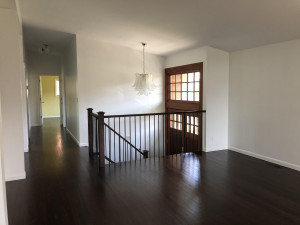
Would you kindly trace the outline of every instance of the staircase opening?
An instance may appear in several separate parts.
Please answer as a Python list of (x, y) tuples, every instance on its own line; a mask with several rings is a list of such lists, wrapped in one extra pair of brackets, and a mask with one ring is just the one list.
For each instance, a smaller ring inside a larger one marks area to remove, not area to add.
[[(104, 112), (93, 113), (93, 109), (89, 108), (88, 113), (89, 154), (92, 159), (94, 155), (98, 155), (99, 162), (99, 166), (103, 167), (107, 164), (131, 162), (148, 158), (157, 158), (164, 157), (168, 155), (185, 153), (190, 152), (201, 152), (202, 148), (202, 138), (196, 130), (187, 129), (186, 132), (178, 132), (171, 137), (170, 134), (172, 120), (169, 118), (196, 118), (201, 122), (204, 111), (197, 110), (193, 111), (184, 111), (142, 114), (110, 115), (106, 116)], [(191, 123), (186, 121), (182, 126), (191, 127)], [(188, 132), (190, 136), (186, 135)]]

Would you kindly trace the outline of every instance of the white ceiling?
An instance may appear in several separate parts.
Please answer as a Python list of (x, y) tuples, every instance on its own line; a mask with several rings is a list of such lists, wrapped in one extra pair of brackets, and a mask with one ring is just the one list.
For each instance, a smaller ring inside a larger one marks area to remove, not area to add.
[(15, 9), (16, 7), (15, 1), (13, 0), (0, 0), (0, 8), (11, 9)]
[(44, 29), (28, 26), (24, 25), (23, 30), (24, 42), (27, 50), (35, 51), (37, 52), (45, 44), (49, 45), (49, 54), (56, 55), (61, 55), (65, 48), (67, 44), (71, 39), (73, 35), (67, 33), (50, 30)]
[(20, 5), (23, 22), (27, 26), (40, 27), (70, 33), (85, 35), (137, 49), (141, 48), (139, 42), (148, 42), (147, 51), (157, 54), (165, 55), (191, 48), (208, 45), (228, 51), (233, 51), (273, 43), (300, 38), (300, 0), (182, 0), (46, 0), (21, 0)]

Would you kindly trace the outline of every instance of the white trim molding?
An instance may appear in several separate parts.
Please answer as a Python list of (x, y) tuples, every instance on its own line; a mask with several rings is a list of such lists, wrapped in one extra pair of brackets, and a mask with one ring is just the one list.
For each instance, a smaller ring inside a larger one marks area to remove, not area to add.
[(23, 173), (11, 175), (7, 175), (5, 178), (6, 183), (7, 182), (10, 181), (19, 180), (26, 179), (26, 172), (24, 171)]
[(31, 124), (30, 127), (43, 126), (40, 124)]
[(231, 146), (229, 146), (229, 150), (231, 150), (240, 153), (256, 158), (269, 162), (282, 166), (299, 171), (300, 171), (300, 165), (292, 164), (284, 161), (269, 157), (255, 153), (245, 150)]
[(82, 143), (81, 141), (80, 146), (81, 147), (88, 147), (88, 143)]
[(204, 153), (205, 152), (209, 152), (220, 151), (226, 150), (229, 148), (222, 148), (218, 149), (210, 148), (203, 148)]
[(88, 143), (79, 142), (68, 128), (66, 128), (67, 133), (69, 134), (79, 147), (87, 147), (88, 145)]
[(43, 120), (45, 118), (60, 118), (60, 116), (43, 116)]
[(2, 124), (1, 105), (1, 94), (0, 97), (0, 224), (4, 225), (8, 225), (7, 207), (6, 192), (5, 178), (4, 165), (3, 155), (2, 142)]
[(67, 127), (66, 130), (68, 134), (69, 134), (76, 143), (79, 147), (80, 145), (80, 143), (72, 133)]

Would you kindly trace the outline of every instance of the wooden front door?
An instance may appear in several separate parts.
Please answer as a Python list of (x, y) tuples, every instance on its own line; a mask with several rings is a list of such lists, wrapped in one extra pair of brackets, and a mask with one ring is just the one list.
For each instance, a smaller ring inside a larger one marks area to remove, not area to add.
[(182, 113), (188, 111), (197, 111), (202, 110), (203, 88), (203, 63), (197, 63), (188, 65), (165, 69), (165, 106), (166, 112), (175, 112), (169, 115), (166, 124), (166, 135), (167, 143), (166, 147), (168, 155), (177, 154), (184, 152), (202, 152), (202, 114), (197, 112)]

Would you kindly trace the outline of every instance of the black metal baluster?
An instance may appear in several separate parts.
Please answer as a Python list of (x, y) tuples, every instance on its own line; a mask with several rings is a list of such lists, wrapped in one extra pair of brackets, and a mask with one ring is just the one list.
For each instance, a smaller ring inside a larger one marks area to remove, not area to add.
[(195, 137), (196, 123), (196, 117), (194, 112), (193, 114), (194, 119), (193, 122), (193, 139), (192, 144), (193, 148), (192, 146), (193, 149), (192, 152), (195, 152)]
[[(107, 150), (106, 138), (107, 134), (106, 136), (107, 130), (105, 125), (104, 130), (104, 158)], [(100, 156), (100, 148), (99, 150), (99, 158)]]
[[(189, 135), (188, 136), (190, 137), (191, 133), (191, 128), (192, 130), (191, 125), (191, 113), (189, 113), (189, 126), (188, 124), (189, 128)], [(187, 150), (190, 151), (191, 147), (191, 140), (190, 142), (191, 137), (190, 139), (189, 137), (187, 143), (188, 145)]]
[(165, 113), (163, 116), (163, 158), (165, 155), (165, 135), (166, 137), (165, 130), (165, 116), (167, 116)]
[[(116, 158), (115, 145), (115, 135), (116, 135), (114, 132), (114, 160), (112, 161), (116, 162)], [(114, 131), (115, 129), (115, 116), (114, 118)]]
[(189, 139), (190, 134), (189, 136), (190, 130), (191, 129), (189, 123), (190, 125), (191, 119), (191, 117), (189, 113), (187, 115), (186, 113), (186, 117), (188, 117), (189, 119), (188, 121), (187, 118), (186, 119), (187, 123), (186, 121), (186, 137), (187, 135), (186, 144), (186, 151), (189, 151), (189, 143), (190, 137)]
[(178, 130), (177, 116), (178, 115), (176, 112), (176, 127), (175, 132), (176, 130), (176, 136), (175, 134), (176, 138), (175, 147), (176, 157), (178, 153), (178, 146), (180, 146), (180, 142), (178, 137), (178, 133), (179, 135), (177, 128)]
[(150, 126), (151, 128), (150, 122), (151, 118), (150, 120), (151, 115), (149, 115), (149, 128), (148, 126), (149, 130), (149, 159), (150, 157), (151, 153), (150, 155), (151, 141), (151, 136), (150, 138), (151, 134), (151, 130)]
[(181, 152), (185, 152), (185, 146), (184, 148), (185, 142), (185, 135), (183, 123), (184, 121), (184, 113), (181, 113), (181, 122), (180, 120), (181, 124), (181, 130), (183, 138), (183, 144), (182, 142)]
[[(126, 124), (126, 117), (124, 117), (124, 136), (126, 140), (126, 129), (127, 131)], [(124, 154), (124, 158), (125, 164), (127, 159), (126, 148), (126, 142), (125, 144), (124, 147), (125, 145)]]
[[(141, 116), (139, 116), (140, 130), (140, 149), (142, 152), (141, 141)], [(140, 155), (140, 161), (141, 159), (141, 153)]]
[(189, 141), (188, 129), (187, 118), (189, 114), (185, 113), (183, 115), (184, 119), (183, 117), (183, 126), (182, 128), (184, 136), (184, 144), (183, 148), (184, 148), (183, 152), (186, 153), (184, 152), (188, 152), (188, 141), (189, 143), (188, 139)]
[[(132, 143), (131, 138), (132, 137), (131, 132), (131, 117), (129, 117), (129, 131), (130, 135), (129, 133), (130, 137), (130, 143)], [(131, 146), (129, 150), (130, 152), (129, 151), (130, 156), (130, 162), (131, 164), (132, 157)]]
[(127, 159), (128, 156), (127, 151), (128, 147), (127, 142), (123, 141), (125, 142), (125, 165), (126, 165), (128, 158)]
[[(121, 163), (121, 136), (119, 136), (119, 163)], [(119, 119), (119, 134), (121, 134), (120, 123), (120, 116)]]
[[(109, 136), (108, 134), (109, 142), (109, 157), (111, 160), (111, 133), (109, 129)], [(108, 124), (110, 127), (110, 118), (108, 118)], [(111, 164), (110, 160), (109, 162), (109, 166)]]
[(125, 164), (128, 160), (128, 144), (129, 143), (125, 142), (126, 150), (126, 159)]
[(156, 146), (155, 148), (156, 140), (155, 142), (156, 138), (156, 134), (155, 136), (156, 131), (155, 133), (156, 128), (155, 124), (156, 126), (155, 121), (155, 117), (156, 117), (154, 114), (154, 158), (155, 160), (155, 156)]
[(96, 118), (95, 122), (96, 120), (96, 127), (95, 125), (96, 129), (96, 133), (95, 131), (96, 135), (95, 139), (96, 141), (96, 154), (99, 154), (100, 153), (99, 148), (99, 140), (98, 136), (99, 138), (98, 131), (98, 118), (94, 117)]
[[(136, 116), (134, 116), (134, 120), (135, 132), (134, 131), (135, 135), (135, 148), (137, 146), (136, 143)], [(137, 158), (137, 152), (135, 149), (135, 162)]]
[(181, 153), (181, 138), (180, 140), (181, 131), (179, 129), (179, 121), (178, 123), (179, 119), (179, 115), (180, 114), (176, 113), (176, 117), (177, 125), (176, 129), (177, 131), (176, 137), (178, 145), (177, 143), (176, 147), (177, 145), (177, 154), (180, 153)]
[(161, 149), (160, 144), (160, 131), (159, 133), (160, 129), (160, 123), (159, 125), (160, 118), (159, 120), (160, 116), (159, 114), (158, 117), (158, 156), (160, 159), (160, 153)]
[(170, 155), (170, 149), (171, 145), (170, 140), (170, 114), (167, 114), (166, 117), (166, 128), (165, 126), (166, 132), (166, 150), (165, 155)]
[(147, 150), (146, 145), (146, 118), (144, 115), (144, 138), (145, 146), (144, 150)]
[(125, 155), (125, 141), (123, 139), (123, 160), (126, 164)]
[[(203, 135), (202, 130), (202, 120), (203, 114), (202, 112), (198, 112), (198, 131), (197, 146), (197, 150), (200, 154), (200, 151), (202, 151), (202, 133)], [(200, 125), (201, 123), (201, 126)], [(201, 131), (200, 129), (201, 128)]]

